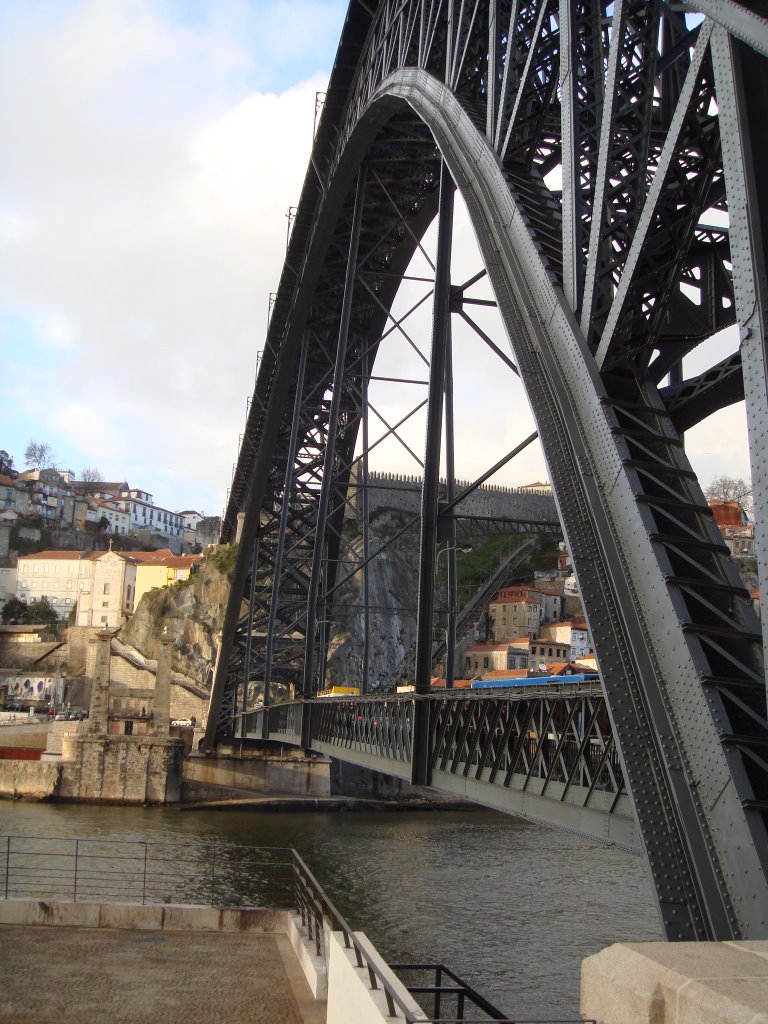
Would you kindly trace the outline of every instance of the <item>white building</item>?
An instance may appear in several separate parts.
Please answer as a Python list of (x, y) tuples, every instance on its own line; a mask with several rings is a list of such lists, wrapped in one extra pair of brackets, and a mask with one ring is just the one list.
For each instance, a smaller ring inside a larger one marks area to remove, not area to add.
[(7, 601), (15, 597), (16, 593), (17, 567), (0, 567), (0, 616)]
[(90, 552), (49, 550), (26, 556), (19, 556), (17, 567), (16, 596), (27, 603), (46, 597), (61, 620), (66, 620), (82, 593), (90, 590), (92, 578), (92, 565), (89, 560)]
[(109, 523), (108, 532), (112, 534), (128, 535), (131, 531), (131, 515), (123, 509), (119, 500), (115, 499), (107, 500), (96, 499), (89, 510), (88, 519), (97, 523), (104, 517)]
[(180, 513), (176, 513), (153, 504), (151, 494), (137, 489), (130, 489), (121, 493), (120, 500), (120, 507), (130, 515), (130, 532), (134, 533), (140, 530), (145, 530), (149, 532), (181, 543), (183, 538), (184, 524), (184, 518)]
[(111, 550), (89, 553), (87, 559), (91, 566), (91, 575), (88, 586), (84, 587), (79, 594), (76, 621), (77, 625), (106, 628), (119, 627), (133, 611), (136, 588), (136, 560), (128, 553), (119, 553)]

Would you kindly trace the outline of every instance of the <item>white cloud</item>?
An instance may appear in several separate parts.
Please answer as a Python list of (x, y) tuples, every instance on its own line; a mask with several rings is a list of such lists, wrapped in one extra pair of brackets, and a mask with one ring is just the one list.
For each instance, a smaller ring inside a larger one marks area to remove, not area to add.
[(243, 41), (217, 28), (177, 26), (159, 16), (157, 4), (136, 2), (94, 3), (70, 6), (54, 21), (21, 21), (0, 46), (2, 74), (0, 121), (4, 158), (0, 172), (3, 217), (0, 226), (0, 303), (14, 314), (16, 340), (27, 333), (31, 351), (51, 346), (70, 355), (51, 375), (39, 365), (34, 395), (28, 394), (16, 449), (20, 456), (29, 433), (45, 437), (75, 465), (98, 462), (105, 476), (124, 475), (119, 466), (135, 465), (135, 482), (170, 504), (204, 503), (211, 512), (224, 496), (265, 327), (269, 292), (277, 286), (284, 251), (287, 207), (297, 202), (310, 150), (315, 92), (326, 84), (320, 75), (277, 94), (249, 92), (242, 85), (248, 65)]
[[(287, 207), (297, 203), (311, 145), (315, 92), (323, 88), (335, 44), (346, 4), (339, 0), (268, 3), (227, 0), (190, 6), (166, 0), (66, 0), (32, 5), (8, 0), (0, 12), (0, 309), (10, 311), (0, 328), (14, 348), (12, 380), (6, 381), (1, 444), (20, 458), (29, 437), (47, 440), (70, 468), (97, 463), (106, 477), (126, 477), (169, 505), (218, 511), (228, 484), (267, 321), (268, 295), (278, 284), (285, 248)], [(534, 427), (520, 384), (471, 332), (456, 325), (457, 474), (475, 476), (522, 440)], [(688, 435), (690, 455), (705, 481), (739, 462), (737, 476), (748, 472), (742, 410), (728, 410)], [(382, 346), (377, 372), (426, 379), (425, 364), (393, 339)], [(480, 266), (467, 220), (459, 215), (453, 280), (467, 280)], [(547, 476), (537, 444), (497, 476), (500, 483), (524, 483)], [(419, 390), (405, 385), (371, 391), (382, 412), (394, 423)], [(381, 468), (417, 473), (419, 467), (391, 441), (374, 461)], [(416, 454), (423, 456), (424, 415), (403, 430)], [(412, 329), (427, 353), (432, 316), (428, 303)], [(508, 347), (500, 325), (479, 310), (476, 315), (503, 350)], [(303, 67), (303, 82), (289, 75)]]

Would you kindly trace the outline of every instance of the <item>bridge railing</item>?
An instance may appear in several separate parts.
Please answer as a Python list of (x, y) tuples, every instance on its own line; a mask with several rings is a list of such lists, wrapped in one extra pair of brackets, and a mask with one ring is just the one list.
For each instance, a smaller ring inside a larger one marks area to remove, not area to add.
[[(414, 701), (430, 701), (430, 757), (432, 769), (514, 788), (536, 787), (542, 793), (553, 784), (560, 785), (559, 798), (577, 786), (586, 801), (595, 791), (620, 796), (625, 790), (623, 771), (600, 688), (592, 684), (566, 684), (503, 694), (462, 690), (419, 696), (412, 694), (382, 697), (332, 698), (287, 703), (253, 711), (240, 718), (238, 735), (301, 743), (303, 716), (311, 715), (309, 740), (340, 751), (360, 752), (394, 762), (409, 763), (412, 757)], [(265, 715), (268, 719), (268, 733), (262, 731)]]

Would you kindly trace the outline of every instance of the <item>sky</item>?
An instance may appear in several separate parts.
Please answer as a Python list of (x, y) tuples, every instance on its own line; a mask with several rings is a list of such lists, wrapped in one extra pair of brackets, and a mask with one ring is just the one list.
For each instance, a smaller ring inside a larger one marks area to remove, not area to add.
[[(103, 477), (150, 491), (160, 506), (219, 514), (225, 502), (266, 327), (270, 292), (277, 288), (285, 250), (288, 208), (298, 201), (311, 146), (316, 93), (325, 87), (347, 7), (341, 0), (0, 0), (0, 406), (0, 444), (22, 470), (28, 441), (49, 443), (59, 468), (97, 467)], [(481, 472), (534, 429), (523, 390), (471, 331), (456, 327), (457, 473), (467, 479)], [(704, 483), (721, 474), (749, 476), (743, 409), (727, 410), (687, 435), (689, 455)], [(425, 379), (425, 366), (401, 335), (382, 346), (378, 374)], [(423, 385), (380, 385), (371, 392), (378, 414), (392, 424), (423, 394)], [(467, 280), (480, 266), (469, 225), (459, 212), (452, 279)], [(536, 445), (494, 481), (506, 485), (547, 479), (546, 466)], [(374, 463), (378, 469), (418, 474), (421, 466), (401, 443), (390, 441), (377, 447)], [(424, 437), (423, 416), (411, 419), (402, 432), (413, 453), (420, 457)], [(428, 304), (408, 329), (427, 352), (429, 328)], [(479, 310), (478, 319), (500, 345), (506, 346), (494, 312)], [(414, 286), (397, 301), (401, 311), (413, 301)]]

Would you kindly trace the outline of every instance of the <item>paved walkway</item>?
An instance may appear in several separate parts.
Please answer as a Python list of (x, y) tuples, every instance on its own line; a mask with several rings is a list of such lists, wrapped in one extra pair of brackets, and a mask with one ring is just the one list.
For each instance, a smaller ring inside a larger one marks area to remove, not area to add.
[(165, 1024), (241, 1024), (325, 1024), (325, 1004), (314, 1001), (288, 938), (282, 934), (124, 930), (65, 927), (0, 925), (0, 1022), (14, 1024), (132, 1024), (161, 1021)]

